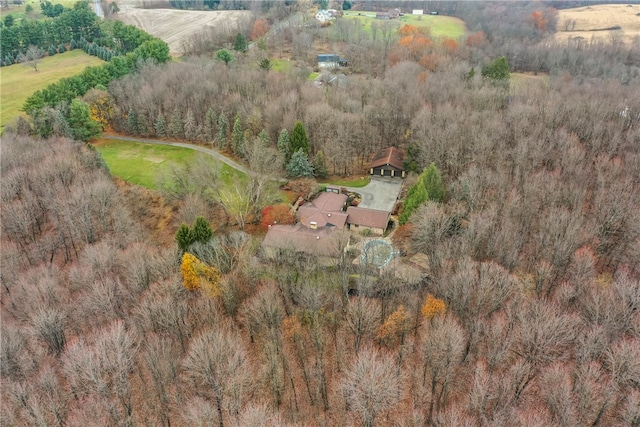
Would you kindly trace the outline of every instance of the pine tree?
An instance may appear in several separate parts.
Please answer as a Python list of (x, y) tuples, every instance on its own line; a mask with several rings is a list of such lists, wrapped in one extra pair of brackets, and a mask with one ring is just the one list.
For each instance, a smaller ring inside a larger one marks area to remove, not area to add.
[(150, 134), (149, 129), (146, 118), (143, 114), (138, 114), (137, 117), (137, 125), (138, 133), (143, 136), (147, 136)]
[(258, 137), (262, 143), (265, 147), (269, 145), (270, 145), (270, 139), (267, 133), (263, 128), (260, 133), (259, 132)]
[(169, 126), (170, 136), (176, 138), (184, 138), (184, 129), (183, 124), (182, 115), (178, 107), (175, 107), (171, 117), (171, 120)]
[(205, 243), (209, 241), (213, 235), (211, 227), (208, 221), (203, 217), (200, 216), (195, 219), (193, 230), (192, 232), (194, 241)]
[(177, 242), (178, 246), (182, 252), (186, 252), (191, 244), (195, 241), (194, 235), (192, 231), (189, 226), (183, 223), (179, 227), (175, 235), (175, 241)]
[(159, 111), (156, 117), (156, 119), (154, 123), (154, 128), (156, 136), (160, 137), (164, 137), (167, 135), (166, 131), (166, 123), (165, 118), (161, 111)]
[(234, 154), (238, 154), (238, 150), (242, 148), (243, 140), (243, 131), (240, 116), (236, 114), (233, 127), (232, 134), (231, 149)]
[(328, 175), (327, 167), (326, 166), (326, 162), (324, 154), (322, 150), (319, 150), (314, 158), (314, 163), (315, 176), (318, 178), (326, 178)]
[(302, 149), (304, 153), (308, 156), (309, 152), (309, 144), (305, 128), (301, 121), (297, 120), (294, 126), (290, 141), (290, 146), (289, 153), (295, 153), (299, 150)]
[(422, 173), (420, 177), (429, 196), (429, 199), (442, 203), (445, 197), (445, 193), (444, 186), (442, 182), (442, 178), (440, 172), (436, 167), (434, 163), (432, 162), (429, 167)]
[(400, 225), (406, 224), (410, 218), (412, 214), (419, 206), (423, 204), (428, 200), (429, 196), (425, 187), (422, 179), (419, 179), (417, 183), (412, 186), (407, 193), (407, 195), (403, 204), (403, 209), (400, 215), (399, 220)]
[(234, 44), (234, 50), (240, 52), (245, 53), (248, 49), (248, 44), (245, 37), (240, 33), (239, 32), (236, 36)]
[(197, 136), (197, 126), (195, 118), (193, 113), (191, 109), (188, 109), (184, 119), (184, 131), (185, 139), (191, 141), (195, 141)]
[(127, 120), (128, 130), (130, 134), (137, 135), (139, 134), (138, 125), (137, 113), (132, 109), (130, 109), (127, 116)]
[(219, 149), (224, 150), (227, 148), (228, 140), (228, 136), (229, 123), (223, 111), (219, 116), (217, 122), (218, 127), (217, 138), (217, 144)]
[(290, 140), (288, 130), (283, 128), (281, 132), (280, 132), (277, 144), (278, 151), (279, 151), (286, 163), (289, 161), (290, 151)]
[(309, 161), (307, 154), (301, 149), (300, 149), (292, 155), (291, 159), (287, 165), (286, 168), (287, 175), (291, 178), (312, 177), (314, 176), (314, 172), (312, 164)]
[(213, 142), (216, 122), (216, 116), (215, 112), (213, 108), (209, 108), (206, 113), (205, 116), (204, 130), (206, 139)]

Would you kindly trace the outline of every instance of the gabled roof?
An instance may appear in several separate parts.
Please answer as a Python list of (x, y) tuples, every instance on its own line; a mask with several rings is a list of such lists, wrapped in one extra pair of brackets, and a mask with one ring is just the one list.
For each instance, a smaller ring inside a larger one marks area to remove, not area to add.
[(343, 194), (338, 194), (331, 192), (323, 192), (314, 200), (300, 207), (298, 213), (300, 223), (307, 227), (311, 227), (313, 221), (316, 227), (324, 227), (328, 225), (334, 226), (340, 229), (344, 228), (347, 218), (347, 214), (342, 210), (347, 200), (347, 196)]
[(368, 227), (386, 229), (390, 216), (390, 212), (356, 207), (349, 207), (347, 210), (348, 217), (347, 222), (350, 224)]
[(300, 224), (294, 225), (274, 225), (270, 227), (262, 243), (264, 247), (295, 251), (320, 256), (327, 256), (334, 257), (339, 255), (339, 246), (335, 237), (330, 228), (310, 229)]
[(374, 168), (388, 165), (404, 171), (404, 153), (396, 147), (389, 147), (380, 151), (370, 165), (370, 168)]

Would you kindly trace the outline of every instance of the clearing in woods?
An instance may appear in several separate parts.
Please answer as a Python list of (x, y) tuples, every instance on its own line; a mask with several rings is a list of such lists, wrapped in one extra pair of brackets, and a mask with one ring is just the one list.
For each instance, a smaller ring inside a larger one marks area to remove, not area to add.
[(20, 110), (29, 96), (38, 90), (42, 89), (64, 77), (69, 77), (80, 73), (88, 66), (96, 66), (105, 62), (98, 58), (87, 54), (78, 48), (64, 53), (42, 58), (38, 64), (38, 71), (24, 64), (15, 64), (10, 66), (2, 67), (2, 77), (0, 81), (0, 128), (19, 116)]
[(181, 55), (183, 51), (182, 46), (185, 41), (195, 34), (203, 32), (208, 28), (226, 26), (231, 29), (235, 29), (240, 22), (251, 20), (251, 11), (202, 11), (167, 9), (141, 9), (130, 7), (123, 3), (120, 12), (115, 16), (119, 20), (127, 24), (133, 25), (166, 42), (172, 55)]
[(159, 181), (163, 176), (168, 177), (172, 165), (180, 166), (195, 162), (199, 157), (214, 166), (220, 166), (221, 180), (226, 185), (231, 185), (234, 181), (245, 179), (245, 175), (218, 161), (209, 156), (192, 149), (165, 145), (158, 145), (112, 139), (106, 138), (100, 139), (93, 144), (101, 154), (113, 175), (126, 181), (150, 189), (157, 190)]
[(608, 5), (595, 5), (577, 8), (559, 10), (555, 39), (561, 41), (577, 38), (581, 38), (587, 42), (598, 39), (604, 42), (621, 41), (627, 44), (633, 43), (635, 37), (640, 37), (640, 4), (624, 4)]

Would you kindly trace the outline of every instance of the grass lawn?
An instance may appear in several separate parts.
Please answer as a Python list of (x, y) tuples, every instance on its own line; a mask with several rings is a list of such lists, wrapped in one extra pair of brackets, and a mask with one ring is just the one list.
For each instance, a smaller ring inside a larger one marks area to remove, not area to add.
[(20, 114), (20, 109), (28, 97), (36, 91), (44, 88), (48, 85), (57, 81), (64, 77), (72, 76), (81, 72), (88, 66), (100, 65), (105, 62), (98, 58), (85, 53), (79, 49), (43, 58), (39, 64), (37, 73), (33, 68), (20, 64), (0, 68), (0, 128), (4, 128), (5, 124), (11, 121)]
[[(186, 148), (152, 144), (103, 138), (93, 143), (106, 162), (113, 176), (120, 178), (130, 183), (136, 184), (149, 189), (158, 190), (158, 181), (164, 172), (168, 172), (171, 165), (184, 165), (202, 158), (213, 167), (219, 167), (219, 177), (221, 182), (217, 183), (221, 190), (228, 188), (233, 189), (235, 185), (247, 182), (247, 176), (240, 172), (204, 153)], [(278, 194), (281, 200), (289, 200), (288, 195), (283, 191), (278, 189), (278, 183), (274, 181), (269, 184), (270, 190)]]
[(458, 39), (465, 35), (466, 30), (466, 26), (464, 22), (458, 18), (438, 15), (405, 15), (400, 17), (400, 21), (404, 24), (414, 25), (418, 27), (428, 27), (433, 38), (447, 37), (448, 38)]
[(289, 72), (292, 68), (294, 62), (286, 59), (272, 59), (271, 62), (272, 66), (272, 70), (279, 72)]
[[(214, 166), (218, 164), (216, 160), (206, 154), (187, 148), (159, 145), (117, 140), (105, 138), (100, 140), (94, 144), (108, 165), (113, 175), (129, 182), (151, 189), (157, 190), (157, 180), (164, 171), (168, 171), (171, 164), (183, 165), (189, 162), (194, 161), (199, 157), (203, 157)], [(225, 184), (230, 185), (239, 179), (243, 179), (244, 175), (223, 163), (220, 170), (221, 179)]]
[[(25, 9), (27, 5), (31, 5), (33, 11), (29, 14), (29, 18), (34, 19), (40, 19), (44, 18), (40, 5), (41, 1), (39, 0), (26, 0), (20, 5), (16, 5), (11, 1), (9, 1), (9, 8), (0, 8), (0, 18), (3, 18), (8, 15), (13, 15), (16, 23), (25, 18), (26, 14)], [(53, 4), (61, 4), (66, 8), (72, 8), (78, 0), (48, 0)]]
[(320, 181), (320, 183), (324, 185), (328, 185), (346, 187), (352, 187), (359, 188), (364, 187), (369, 184), (370, 180), (370, 176), (362, 176), (354, 177), (350, 178), (332, 179)]
[(456, 39), (462, 37), (466, 31), (466, 26), (463, 20), (452, 17), (439, 15), (435, 16), (431, 15), (404, 15), (398, 19), (390, 20), (375, 20), (376, 12), (355, 11), (343, 16), (342, 19), (347, 19), (358, 20), (366, 31), (371, 31), (371, 23), (376, 22), (381, 24), (386, 23), (391, 23), (398, 27), (404, 24), (414, 25), (418, 27), (426, 27), (430, 29), (431, 35), (434, 38), (446, 37)]

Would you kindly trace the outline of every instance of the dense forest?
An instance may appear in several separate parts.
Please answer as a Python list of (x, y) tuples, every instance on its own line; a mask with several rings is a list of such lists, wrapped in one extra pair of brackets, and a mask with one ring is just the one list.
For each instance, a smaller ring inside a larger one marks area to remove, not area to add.
[[(377, 149), (391, 145), (405, 149), (416, 172), (433, 165), (441, 173), (443, 192), (415, 209), (391, 237), (402, 256), (383, 271), (353, 262), (348, 250), (328, 268), (313, 257), (284, 251), (275, 259), (262, 256), (259, 237), (246, 233), (228, 216), (211, 214), (230, 210), (229, 204), (210, 195), (217, 176), (197, 165), (181, 174), (187, 186), (163, 197), (172, 203), (189, 243), (160, 246), (140, 222), (132, 201), (139, 190), (116, 185), (94, 147), (62, 137), (54, 128), (48, 138), (11, 132), (3, 135), (1, 164), (2, 182), (2, 329), (1, 333), (2, 425), (226, 426), (328, 425), (465, 426), (640, 426), (640, 46), (594, 40), (578, 45), (551, 42), (555, 11), (542, 3), (441, 2), (442, 11), (465, 19), (469, 32), (462, 40), (437, 39), (418, 29), (377, 24), (368, 32), (357, 21), (339, 20), (329, 27), (290, 24), (247, 51), (232, 51), (233, 61), (217, 61), (215, 53), (242, 35), (250, 39), (253, 26), (204, 34), (190, 45), (203, 49), (183, 61), (164, 64), (140, 61), (130, 73), (91, 95), (108, 106), (104, 124), (124, 133), (212, 144), (244, 161), (257, 172), (283, 175), (282, 131), (305, 126), (311, 160), (322, 152), (329, 174), (359, 174)], [(317, 51), (334, 50), (350, 59), (343, 83), (316, 86), (308, 80)], [(285, 52), (298, 62), (288, 74), (258, 65)], [(257, 214), (267, 201), (255, 196), (263, 183), (258, 173), (246, 181)], [(407, 281), (403, 272), (418, 259), (426, 277), (418, 283)], [(501, 63), (528, 74), (524, 82), (493, 72)]]

